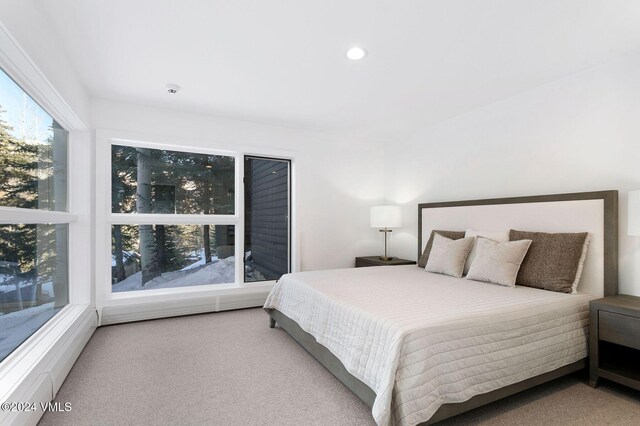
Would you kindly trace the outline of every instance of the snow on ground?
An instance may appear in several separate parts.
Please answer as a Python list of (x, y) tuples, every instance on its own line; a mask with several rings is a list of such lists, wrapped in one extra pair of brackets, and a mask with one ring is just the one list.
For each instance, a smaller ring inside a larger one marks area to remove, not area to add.
[[(14, 284), (7, 284), (5, 285), (0, 285), (0, 293), (10, 292), (11, 291), (15, 291), (16, 289), (16, 285)], [(25, 286), (25, 283), (21, 282), (20, 281), (20, 286), (21, 288)]]
[(44, 324), (56, 314), (61, 308), (54, 308), (53, 302), (29, 308), (7, 314), (0, 315), (0, 361), (8, 355)]
[[(42, 292), (53, 298), (53, 282), (49, 281), (42, 284)], [(10, 284), (0, 284), (0, 293), (11, 292), (16, 290), (16, 286), (15, 281)], [(26, 279), (19, 282), (20, 289), (26, 287), (33, 285), (33, 279)]]
[(160, 276), (148, 282), (143, 287), (141, 282), (142, 272), (138, 272), (128, 277), (124, 280), (112, 286), (112, 291), (115, 292), (156, 289), (192, 286), (211, 284), (231, 283), (235, 283), (235, 258), (232, 256), (225, 259), (215, 260), (211, 263), (206, 265), (188, 266), (182, 270), (164, 273)]
[[(123, 251), (122, 253), (123, 263), (125, 263), (131, 259), (134, 258), (138, 257), (139, 259), (140, 255), (139, 254), (133, 251)], [(114, 267), (117, 265), (116, 261), (116, 257), (112, 254), (112, 267)]]
[[(198, 252), (194, 252), (191, 254), (195, 257), (199, 257), (197, 258), (201, 259), (181, 269), (181, 271), (184, 271), (197, 268), (205, 265), (205, 256), (204, 249), (202, 249)], [(218, 256), (212, 255), (211, 258), (212, 262), (216, 262), (218, 260)]]
[(54, 283), (50, 281), (43, 284), (42, 285), (42, 291), (50, 297), (54, 297), (53, 284)]

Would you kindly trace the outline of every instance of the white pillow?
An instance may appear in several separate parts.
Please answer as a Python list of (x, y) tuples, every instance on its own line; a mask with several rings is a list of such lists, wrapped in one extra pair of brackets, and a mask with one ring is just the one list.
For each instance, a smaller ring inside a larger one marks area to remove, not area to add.
[[(465, 237), (482, 237), (490, 239), (497, 242), (505, 242), (509, 241), (509, 230), (497, 231), (479, 231), (471, 229), (467, 229), (465, 233)], [(477, 240), (473, 245), (466, 262), (464, 270), (464, 274), (468, 274), (471, 265), (476, 256), (476, 252)]]
[(477, 237), (477, 254), (465, 279), (467, 279), (491, 283), (509, 287), (515, 287), (516, 278), (522, 262), (531, 244), (532, 240), (523, 240), (504, 242), (498, 242), (482, 237)]
[(454, 240), (435, 233), (432, 248), (425, 269), (427, 271), (452, 276), (457, 278), (461, 278), (464, 270), (464, 265), (475, 238), (465, 238)]

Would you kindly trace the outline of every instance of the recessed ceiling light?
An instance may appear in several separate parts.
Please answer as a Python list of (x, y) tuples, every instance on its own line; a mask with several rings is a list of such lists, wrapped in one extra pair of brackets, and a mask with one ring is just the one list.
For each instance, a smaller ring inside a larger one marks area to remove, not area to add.
[(363, 48), (356, 46), (354, 46), (347, 50), (346, 55), (347, 58), (351, 60), (356, 61), (360, 60), (366, 57), (367, 53)]

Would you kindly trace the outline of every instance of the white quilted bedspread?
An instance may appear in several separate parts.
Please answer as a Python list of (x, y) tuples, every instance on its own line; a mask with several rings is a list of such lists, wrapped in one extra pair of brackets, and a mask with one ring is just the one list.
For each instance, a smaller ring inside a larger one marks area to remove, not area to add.
[(472, 397), (555, 369), (587, 357), (588, 302), (594, 296), (562, 294), (524, 287), (509, 288), (429, 273), (416, 266), (387, 266), (294, 273), (283, 276), (274, 287), (265, 304), (265, 308), (275, 308), (295, 321), (338, 358), (350, 373), (372, 388), (377, 395), (371, 412), (378, 425), (414, 425), (428, 420), (442, 404), (462, 402)]

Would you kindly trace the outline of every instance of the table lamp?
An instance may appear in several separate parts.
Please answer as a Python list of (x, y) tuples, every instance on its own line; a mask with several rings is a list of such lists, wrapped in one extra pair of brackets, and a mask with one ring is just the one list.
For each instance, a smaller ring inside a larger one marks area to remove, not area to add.
[(377, 206), (371, 207), (370, 216), (370, 223), (372, 228), (383, 228), (379, 231), (384, 233), (384, 239), (385, 243), (384, 248), (384, 256), (380, 256), (380, 260), (390, 260), (393, 258), (387, 256), (387, 233), (392, 232), (389, 228), (400, 227), (402, 224), (402, 220), (401, 207), (397, 206)]

